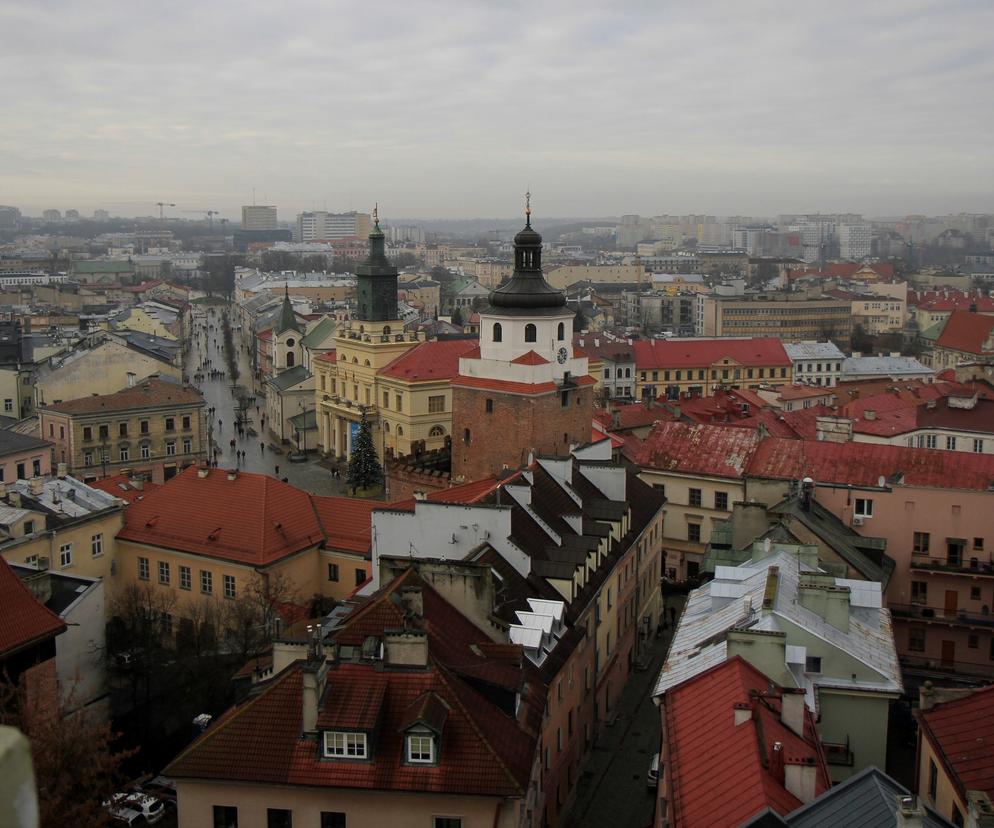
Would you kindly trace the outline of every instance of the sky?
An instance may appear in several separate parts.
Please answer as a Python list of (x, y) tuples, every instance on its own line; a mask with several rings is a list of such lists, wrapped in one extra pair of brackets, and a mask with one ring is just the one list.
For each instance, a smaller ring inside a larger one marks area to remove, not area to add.
[(719, 215), (850, 211), (873, 215), (994, 211), (993, 0), (839, 0), (811, 2), (626, 0), (611, 1), (380, 0), (376, 2), (212, 0), (158, 2), (15, 0), (0, 4), (0, 113), (0, 201), (36, 215), (44, 208), (108, 209), (114, 215), (151, 215), (160, 200), (177, 204), (167, 212), (215, 209), (235, 219), (242, 203), (274, 203), (285, 221), (303, 209), (368, 210), (379, 201), (381, 215), (432, 218), (511, 217), (521, 212), (524, 190), (531, 189), (535, 218), (702, 212)]

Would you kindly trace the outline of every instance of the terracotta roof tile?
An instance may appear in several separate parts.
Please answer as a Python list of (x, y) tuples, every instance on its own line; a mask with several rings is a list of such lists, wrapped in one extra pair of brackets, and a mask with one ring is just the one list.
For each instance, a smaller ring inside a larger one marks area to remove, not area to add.
[(523, 395), (536, 395), (556, 391), (558, 387), (555, 382), (539, 383), (535, 384), (468, 376), (459, 374), (452, 381), (453, 386), (484, 389)]
[(922, 726), (923, 734), (937, 750), (961, 797), (965, 799), (967, 790), (982, 790), (994, 798), (994, 685), (974, 691), (964, 698), (938, 704), (926, 711), (918, 711), (917, 717)]
[(994, 316), (987, 316), (961, 310), (951, 312), (936, 343), (940, 347), (972, 354), (983, 355), (994, 353), (994, 345), (991, 341), (994, 330)]
[(636, 464), (645, 469), (704, 474), (723, 477), (739, 478), (760, 442), (758, 434), (754, 430), (707, 425), (693, 425), (677, 422), (662, 422), (655, 426), (645, 442), (636, 459)]
[(388, 685), (388, 678), (382, 674), (372, 677), (361, 685), (343, 680), (336, 680), (336, 674), (332, 673), (326, 686), (325, 701), (318, 717), (317, 726), (321, 728), (366, 731), (371, 731), (377, 726), (381, 713)]
[(362, 553), (368, 556), (371, 544), (371, 513), (380, 503), (368, 499), (312, 495), (310, 496), (325, 536), (325, 546), (333, 548)]
[(0, 557), (0, 604), (4, 608), (0, 612), (0, 659), (61, 633), (66, 629), (66, 625), (60, 618), (39, 602), (15, 574), (4, 559)]
[(158, 379), (146, 379), (129, 388), (111, 394), (83, 397), (58, 403), (40, 406), (39, 409), (71, 414), (88, 414), (166, 406), (203, 405), (204, 400), (200, 393), (191, 387)]
[(727, 358), (738, 364), (749, 367), (790, 367), (792, 363), (779, 339), (770, 337), (748, 339), (638, 340), (633, 343), (637, 370), (647, 370), (685, 368), (706, 368)]
[(550, 364), (549, 361), (542, 357), (535, 350), (530, 350), (511, 361), (512, 364), (531, 365), (539, 365)]
[(455, 339), (453, 340), (431, 340), (420, 343), (395, 359), (378, 371), (378, 375), (411, 381), (449, 380), (458, 374), (459, 358), (479, 347), (476, 339)]

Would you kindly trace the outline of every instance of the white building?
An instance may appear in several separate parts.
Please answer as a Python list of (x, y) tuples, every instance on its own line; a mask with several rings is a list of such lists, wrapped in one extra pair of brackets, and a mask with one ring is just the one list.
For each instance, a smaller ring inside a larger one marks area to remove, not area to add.
[(805, 341), (797, 343), (784, 343), (784, 348), (792, 363), (794, 383), (833, 387), (839, 382), (842, 372), (845, 355), (834, 343)]
[(276, 205), (252, 205), (250, 206), (242, 206), (242, 217), (241, 224), (243, 230), (254, 231), (274, 230), (278, 229)]
[(840, 224), (837, 229), (840, 248), (840, 255), (842, 259), (853, 261), (860, 261), (870, 256), (872, 239), (872, 227), (866, 223), (857, 224)]
[(323, 211), (312, 211), (298, 214), (294, 238), (298, 242), (304, 242), (337, 240), (352, 237), (367, 238), (369, 233), (370, 219), (369, 214), (354, 212), (338, 214)]
[(393, 244), (416, 243), (420, 244), (425, 242), (425, 233), (423, 228), (415, 225), (400, 225), (387, 227), (387, 236), (389, 241)]

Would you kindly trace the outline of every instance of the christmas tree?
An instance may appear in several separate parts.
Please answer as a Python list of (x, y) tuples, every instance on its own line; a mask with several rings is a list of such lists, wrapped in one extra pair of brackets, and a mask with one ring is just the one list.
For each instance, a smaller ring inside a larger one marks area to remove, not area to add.
[(381, 481), (383, 476), (383, 472), (373, 445), (370, 426), (366, 414), (367, 409), (363, 408), (360, 424), (353, 444), (347, 472), (347, 482), (354, 494), (357, 489), (367, 489)]

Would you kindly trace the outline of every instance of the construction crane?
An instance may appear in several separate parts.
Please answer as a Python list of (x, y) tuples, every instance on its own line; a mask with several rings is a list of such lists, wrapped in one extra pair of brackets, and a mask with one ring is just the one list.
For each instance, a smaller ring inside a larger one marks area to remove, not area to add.
[(215, 210), (184, 210), (180, 212), (186, 213), (206, 215), (209, 223), (209, 227), (213, 228), (213, 218), (215, 215), (219, 215), (219, 212)]
[(155, 205), (159, 207), (160, 215), (160, 220), (164, 219), (164, 206), (176, 207), (175, 203), (169, 203), (159, 201), (161, 202), (155, 202)]

